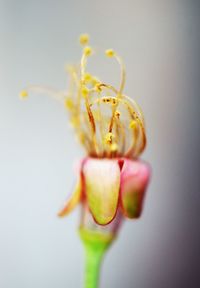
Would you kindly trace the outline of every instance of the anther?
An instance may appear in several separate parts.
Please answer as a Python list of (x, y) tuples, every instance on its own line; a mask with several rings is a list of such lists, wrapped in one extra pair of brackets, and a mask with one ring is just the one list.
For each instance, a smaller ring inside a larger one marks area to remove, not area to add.
[(90, 56), (92, 52), (92, 48), (88, 46), (84, 48), (84, 53), (86, 56)]
[(108, 57), (112, 57), (116, 54), (115, 53), (113, 49), (107, 49), (105, 52), (106, 56)]
[(92, 74), (86, 73), (85, 72), (84, 79), (84, 80), (86, 84), (91, 82), (93, 78), (91, 75)]
[(70, 110), (73, 108), (73, 103), (72, 99), (71, 99), (67, 97), (64, 102), (65, 109), (66, 108)]
[(22, 90), (20, 93), (20, 95), (19, 95), (21, 99), (26, 99), (28, 96), (28, 92), (26, 90)]
[(79, 40), (80, 44), (84, 46), (84, 45), (88, 44), (89, 40), (89, 35), (87, 34), (81, 34), (79, 38)]

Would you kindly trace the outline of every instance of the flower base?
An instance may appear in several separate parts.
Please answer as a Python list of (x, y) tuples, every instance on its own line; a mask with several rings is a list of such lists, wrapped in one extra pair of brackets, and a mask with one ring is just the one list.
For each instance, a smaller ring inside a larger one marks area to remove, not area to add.
[(104, 255), (104, 254), (112, 242), (115, 238), (112, 233), (108, 234), (104, 234), (101, 232), (88, 230), (81, 227), (79, 231), (80, 237), (84, 245), (85, 251), (86, 262), (85, 271), (85, 284), (84, 288), (97, 288), (99, 283), (99, 277), (102, 259)]

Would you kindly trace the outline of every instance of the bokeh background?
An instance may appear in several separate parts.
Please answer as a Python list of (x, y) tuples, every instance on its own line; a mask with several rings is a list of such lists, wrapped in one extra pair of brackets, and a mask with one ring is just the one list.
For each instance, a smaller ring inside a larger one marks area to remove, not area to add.
[[(127, 75), (126, 93), (135, 99), (142, 107), (145, 115), (148, 137), (148, 146), (142, 157), (152, 165), (153, 177), (147, 194), (143, 216), (139, 221), (126, 221), (116, 242), (107, 254), (102, 271), (101, 288), (133, 288), (198, 288), (200, 283), (199, 212), (200, 201), (199, 190), (199, 118), (199, 67), (200, 35), (199, 22), (200, 8), (199, 1), (167, 0), (80, 1), (50, 1), (0, 0), (0, 287), (5, 288), (74, 288), (82, 287), (83, 267), (83, 249), (77, 234), (77, 228), (79, 221), (79, 208), (69, 217), (61, 220), (56, 217), (57, 211), (73, 187), (75, 176), (72, 169), (73, 162), (84, 153), (75, 141), (73, 131), (69, 128), (67, 116), (63, 108), (56, 102), (45, 96), (32, 95), (27, 102), (20, 102), (18, 98), (19, 91), (29, 83), (45, 84), (62, 89), (67, 87), (67, 77), (63, 68), (65, 63), (77, 62), (80, 57), (80, 50), (77, 39), (80, 33), (87, 32), (91, 35), (91, 42), (99, 53), (111, 47), (118, 51), (126, 63)], [(120, 80), (117, 64), (98, 55), (91, 59), (89, 68), (102, 79), (115, 84)]]

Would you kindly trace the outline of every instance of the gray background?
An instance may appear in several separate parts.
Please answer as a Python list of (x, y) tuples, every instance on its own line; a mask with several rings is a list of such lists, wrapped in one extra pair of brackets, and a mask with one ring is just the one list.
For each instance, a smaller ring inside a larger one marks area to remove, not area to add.
[[(18, 93), (27, 83), (48, 84), (61, 89), (67, 86), (67, 78), (63, 70), (64, 63), (75, 62), (80, 59), (80, 49), (77, 42), (78, 35), (83, 32), (88, 32), (91, 36), (91, 41), (99, 51), (112, 47), (122, 55), (127, 67), (127, 75), (126, 93), (135, 99), (142, 106), (146, 120), (148, 136), (148, 146), (142, 158), (152, 164), (153, 174), (151, 184), (148, 190), (143, 217), (138, 221), (126, 221), (118, 239), (106, 257), (102, 271), (101, 287), (151, 288), (197, 288), (199, 277), (199, 240), (198, 236), (199, 224), (198, 213), (200, 200), (199, 193), (199, 124), (197, 116), (199, 112), (199, 35), (199, 1), (172, 0), (160, 1), (143, 0), (105, 1), (22, 1), (0, 0), (0, 287), (5, 288), (72, 288), (81, 287), (83, 264), (83, 250), (76, 231), (79, 220), (79, 209), (63, 220), (57, 219), (56, 214), (63, 201), (72, 189), (75, 179), (72, 169), (73, 161), (85, 154), (75, 142), (73, 132), (68, 127), (67, 115), (61, 106), (47, 97), (34, 95), (25, 103), (19, 101)], [(116, 84), (119, 80), (118, 66), (111, 61), (97, 56), (91, 59), (90, 68), (101, 78)]]

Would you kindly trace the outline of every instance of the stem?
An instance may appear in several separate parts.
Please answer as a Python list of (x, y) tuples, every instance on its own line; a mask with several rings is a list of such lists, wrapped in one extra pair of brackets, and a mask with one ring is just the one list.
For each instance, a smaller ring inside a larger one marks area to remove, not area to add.
[(101, 263), (105, 252), (109, 246), (113, 239), (113, 235), (107, 234), (106, 235), (102, 233), (90, 230), (87, 230), (81, 227), (80, 232), (80, 236), (83, 242), (85, 249), (86, 264), (85, 271), (85, 288), (98, 288), (100, 269)]
[(85, 248), (86, 256), (85, 279), (85, 288), (97, 288), (98, 286), (100, 270), (102, 257), (104, 251), (99, 251), (92, 248), (94, 247), (89, 247)]

